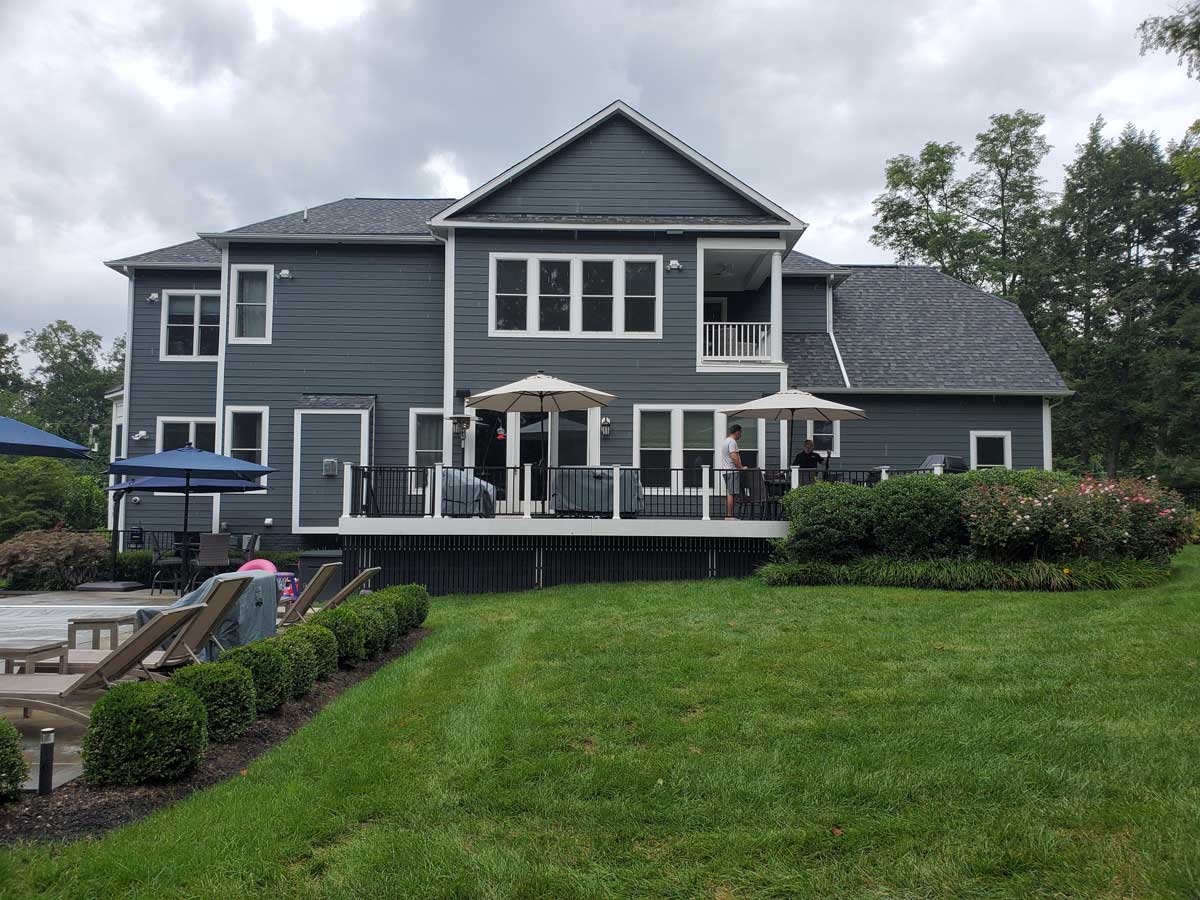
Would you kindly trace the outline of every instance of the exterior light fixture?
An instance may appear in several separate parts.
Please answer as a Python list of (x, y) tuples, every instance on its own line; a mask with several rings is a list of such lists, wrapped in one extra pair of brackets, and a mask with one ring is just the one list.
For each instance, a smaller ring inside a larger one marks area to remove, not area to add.
[(147, 296), (146, 301), (147, 303), (152, 304), (159, 302), (160, 298), (159, 292), (152, 292)]
[(277, 279), (289, 280), (293, 278), (293, 276), (289, 269), (284, 268), (278, 271), (276, 275)]
[(601, 436), (607, 438), (611, 432), (611, 419), (607, 416), (603, 416), (600, 421), (600, 428)]
[(672, 259), (667, 263), (666, 267), (668, 271), (682, 271), (684, 267), (683, 263), (677, 259)]

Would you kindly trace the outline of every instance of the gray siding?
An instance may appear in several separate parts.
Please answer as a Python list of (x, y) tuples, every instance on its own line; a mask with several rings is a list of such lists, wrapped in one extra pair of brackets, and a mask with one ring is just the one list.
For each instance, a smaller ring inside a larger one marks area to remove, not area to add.
[(730, 215), (761, 216), (767, 213), (620, 114), (603, 123), (467, 209), (462, 216), (468, 219), (471, 214), (509, 214)]
[(783, 279), (783, 311), (785, 332), (823, 332), (827, 330), (826, 282), (823, 278), (792, 278)]
[[(152, 454), (155, 450), (157, 418), (161, 416), (215, 417), (216, 361), (160, 361), (160, 323), (166, 304), (162, 292), (168, 290), (216, 290), (221, 286), (218, 270), (166, 270), (142, 269), (135, 271), (133, 286), (133, 331), (130, 337), (129, 458)], [(125, 500), (125, 528), (140, 526), (149, 530), (176, 530), (182, 526), (183, 503), (181, 498), (140, 494), (135, 503)], [(193, 497), (190, 506), (190, 523), (206, 529), (211, 523), (213, 501), (206, 497)], [(132, 436), (143, 430), (148, 434), (143, 441), (134, 441)], [(160, 296), (159, 302), (149, 303), (146, 298), (156, 291)]]
[[(697, 373), (695, 237), (658, 235), (582, 234), (579, 239), (519, 232), (488, 232), (471, 230), (457, 234), (454, 387), (479, 392), (529, 375), (538, 370), (616, 394), (618, 399), (605, 412), (612, 420), (611, 435), (600, 443), (602, 464), (629, 464), (632, 459), (632, 408), (635, 403), (732, 405), (780, 389), (779, 373)], [(660, 340), (622, 339), (488, 337), (488, 261), (490, 252), (598, 252), (657, 254), (684, 262), (683, 271), (663, 273), (663, 336)], [(769, 447), (777, 447), (778, 430), (767, 428)]]
[(376, 396), (372, 461), (381, 464), (406, 464), (409, 407), (440, 407), (443, 373), (444, 248), (436, 247), (242, 245), (231, 247), (231, 263), (261, 263), (291, 270), (293, 278), (274, 282), (273, 340), (270, 346), (228, 344), (226, 359), (225, 404), (270, 406), (269, 464), (281, 470), (270, 477), (267, 495), (223, 497), (221, 518), (234, 530), (262, 527), (263, 518), (273, 517), (275, 531), (286, 535), (291, 519), (293, 413), (303, 394), (365, 394)]
[[(343, 466), (346, 462), (360, 464), (360, 443), (362, 418), (359, 412), (330, 414), (310, 412), (301, 415), (300, 490), (300, 525), (304, 527), (317, 526), (335, 529), (342, 511), (343, 481)], [(327, 458), (337, 459), (337, 473), (331, 477), (322, 475), (323, 460)]]
[[(1042, 467), (1042, 399), (1034, 397), (864, 395), (832, 394), (828, 398), (862, 408), (869, 415), (867, 420), (841, 423), (841, 458), (833, 462), (835, 468), (867, 468), (885, 464), (895, 467), (913, 467), (920, 464), (927, 455), (937, 453), (962, 456), (970, 461), (969, 435), (971, 431), (1011, 431), (1013, 468)], [(806, 427), (803, 422), (796, 422), (796, 435), (798, 444)]]

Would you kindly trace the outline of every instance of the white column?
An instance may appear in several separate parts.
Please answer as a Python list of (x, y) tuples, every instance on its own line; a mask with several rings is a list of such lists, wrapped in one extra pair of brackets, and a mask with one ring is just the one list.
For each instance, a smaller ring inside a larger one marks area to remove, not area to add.
[(791, 484), (792, 489), (798, 489), (800, 479), (798, 466), (790, 466)]
[(612, 519), (616, 520), (620, 520), (621, 478), (621, 468), (619, 464), (612, 465), (613, 485)]
[(779, 250), (771, 254), (771, 286), (770, 290), (771, 308), (771, 359), (776, 362), (782, 362), (783, 303), (782, 296), (782, 254)]
[(702, 468), (702, 500), (703, 504), (702, 515), (702, 520), (710, 520), (710, 516), (712, 493), (711, 467), (705, 464)]
[(443, 463), (437, 463), (434, 467), (434, 477), (433, 500), (434, 505), (433, 514), (434, 518), (442, 518), (443, 496)]
[(889, 466), (883, 465), (885, 466), (880, 466), (880, 480), (884, 481), (888, 480), (889, 476)]
[(933, 464), (933, 473), (936, 475), (943, 475), (943, 464)]
[(342, 517), (349, 517), (351, 514), (352, 471), (353, 467), (352, 463), (346, 462), (343, 467), (343, 482)]
[(523, 517), (528, 519), (532, 517), (532, 464), (527, 463), (523, 465)]

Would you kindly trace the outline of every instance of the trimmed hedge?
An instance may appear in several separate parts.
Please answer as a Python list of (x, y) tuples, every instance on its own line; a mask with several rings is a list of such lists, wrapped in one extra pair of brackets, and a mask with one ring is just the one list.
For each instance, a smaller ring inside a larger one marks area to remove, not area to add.
[(255, 714), (259, 717), (278, 708), (288, 697), (292, 682), (291, 662), (286, 653), (267, 638), (223, 651), (220, 656), (220, 661), (238, 664), (248, 669), (253, 677), (256, 697)]
[(155, 569), (153, 562), (153, 553), (148, 550), (127, 550), (119, 553), (117, 559), (117, 580), (128, 580), (150, 585)]
[(329, 628), (308, 621), (285, 629), (280, 636), (288, 639), (306, 641), (313, 650), (317, 678), (322, 679), (329, 677), (337, 671), (338, 663), (338, 640)]
[(231, 661), (199, 663), (181, 668), (171, 678), (171, 684), (193, 691), (206, 707), (209, 740), (216, 743), (232, 741), (241, 735), (255, 718), (256, 694), (252, 673), (244, 666)]
[(389, 628), (388, 619), (379, 605), (372, 606), (361, 603), (350, 604), (350, 608), (361, 617), (364, 627), (364, 646), (367, 659), (373, 659), (385, 650), (388, 639)]
[(318, 611), (309, 618), (309, 623), (323, 626), (332, 632), (337, 642), (338, 663), (353, 664), (366, 659), (365, 639), (366, 635), (366, 623), (357, 610), (343, 604), (335, 609)]
[(785, 547), (790, 558), (796, 560), (849, 560), (861, 555), (872, 543), (874, 528), (874, 514), (873, 489), (865, 486), (835, 482), (817, 482), (789, 492), (783, 499), (783, 508), (790, 525)]
[(956, 590), (1057, 591), (1128, 589), (1155, 586), (1170, 577), (1170, 564), (1156, 561), (1132, 559), (1116, 561), (1077, 560), (1065, 563), (1051, 563), (1039, 560), (1005, 564), (982, 560), (913, 560), (873, 556), (846, 563), (819, 561), (772, 563), (761, 567), (756, 574), (761, 581), (770, 586), (825, 585), (846, 585)]
[(277, 646), (287, 657), (290, 664), (290, 676), (288, 694), (288, 699), (295, 700), (305, 696), (314, 685), (317, 675), (317, 659), (313, 648), (302, 638), (288, 638), (285, 633), (279, 636), (267, 639), (267, 642)]
[(90, 783), (123, 785), (171, 781), (180, 777), (196, 767), (207, 745), (207, 715), (204, 704), (194, 691), (172, 683), (137, 682), (114, 685), (103, 694), (94, 706), (82, 746), (84, 776)]
[(965, 479), (929, 474), (912, 474), (883, 481), (870, 488), (872, 505), (871, 546), (888, 555), (924, 558), (956, 555), (967, 543), (968, 538), (961, 511), (962, 496), (967, 487)]
[(20, 743), (20, 734), (13, 724), (6, 719), (0, 717), (0, 802), (10, 801), (17, 798), (28, 775), (28, 768)]
[(429, 596), (425, 586), (418, 584), (392, 586), (369, 595), (376, 600), (385, 600), (392, 604), (397, 613), (401, 634), (418, 627), (424, 622), (429, 610)]
[(386, 651), (390, 650), (402, 632), (401, 625), (401, 619), (395, 604), (385, 598), (380, 598), (373, 594), (362, 594), (348, 601), (353, 607), (362, 611), (372, 611), (383, 617), (386, 628), (382, 650)]

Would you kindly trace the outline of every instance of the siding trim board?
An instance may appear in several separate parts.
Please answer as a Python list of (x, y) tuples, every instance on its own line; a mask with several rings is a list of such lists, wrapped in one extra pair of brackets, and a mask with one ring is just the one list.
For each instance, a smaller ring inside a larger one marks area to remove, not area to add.
[[(301, 525), (302, 434), (304, 416), (338, 415), (359, 417), (359, 465), (370, 465), (370, 460), (371, 410), (296, 408), (293, 414), (292, 445), (291, 529), (293, 534), (323, 534), (338, 533), (339, 527), (336, 521), (331, 526), (319, 525)], [(346, 478), (346, 464), (337, 467), (339, 477)], [(342, 484), (337, 493), (339, 499), (345, 495), (346, 485)], [(266, 419), (264, 419), (264, 433), (266, 429)], [(264, 458), (265, 454), (265, 441), (264, 437)]]

